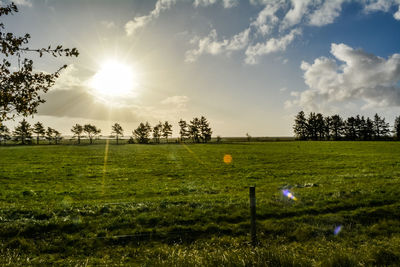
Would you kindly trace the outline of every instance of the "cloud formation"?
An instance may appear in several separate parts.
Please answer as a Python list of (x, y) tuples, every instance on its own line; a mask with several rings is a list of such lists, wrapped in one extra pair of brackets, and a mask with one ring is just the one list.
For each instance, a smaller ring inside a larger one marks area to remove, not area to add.
[(79, 71), (75, 66), (74, 64), (70, 64), (66, 69), (62, 71), (59, 77), (54, 85), (51, 89), (52, 90), (68, 90), (75, 87), (82, 87), (87, 86), (87, 84), (79, 78)]
[[(194, 0), (194, 1), (193, 5), (196, 7), (202, 6), (204, 7), (212, 5), (220, 1), (218, 0)], [(223, 0), (221, 1), (225, 9), (226, 8), (231, 8), (237, 6), (239, 2), (239, 0)]]
[[(144, 27), (153, 20), (159, 17), (162, 12), (171, 9), (177, 2), (177, 0), (158, 0), (155, 5), (155, 7), (148, 15), (140, 16), (136, 17), (129, 21), (125, 25), (125, 31), (128, 36), (132, 36), (139, 29)], [(194, 0), (193, 6), (198, 7), (203, 7), (215, 4), (220, 0)], [(231, 8), (237, 6), (240, 0), (222, 0), (222, 5), (223, 3), (224, 8)], [(21, 1), (28, 1), (26, 0), (18, 0)]]
[(249, 46), (245, 52), (246, 56), (245, 62), (248, 64), (256, 64), (257, 60), (260, 56), (269, 54), (274, 52), (281, 51), (285, 51), (288, 45), (294, 40), (296, 36), (301, 34), (301, 29), (293, 29), (287, 34), (279, 38), (273, 38), (269, 39), (264, 43), (258, 43), (254, 45)]
[(14, 0), (11, 2), (13, 2), (18, 6), (23, 6), (32, 7), (32, 2), (29, 0)]
[(282, 28), (284, 29), (289, 28), (296, 25), (300, 23), (303, 18), (308, 11), (309, 5), (313, 2), (310, 0), (292, 0), (291, 3), (291, 7), (287, 12), (282, 21)]
[(132, 20), (128, 21), (125, 25), (125, 31), (128, 36), (130, 36), (134, 34), (137, 30), (143, 27), (153, 20), (154, 19), (158, 18), (161, 12), (169, 9), (174, 5), (176, 4), (176, 0), (158, 0), (155, 5), (155, 7), (148, 15), (136, 17)]
[(250, 29), (247, 29), (237, 34), (229, 39), (225, 39), (221, 41), (218, 41), (217, 31), (214, 28), (209, 34), (209, 35), (203, 38), (199, 38), (197, 37), (191, 40), (191, 43), (197, 43), (197, 48), (195, 48), (186, 52), (185, 59), (186, 62), (192, 62), (196, 61), (199, 56), (203, 54), (207, 54), (216, 55), (223, 53), (228, 54), (233, 51), (240, 50), (244, 48), (248, 45)]
[[(185, 54), (185, 62), (194, 62), (203, 55), (229, 55), (234, 51), (242, 51), (245, 57), (244, 62), (248, 64), (256, 64), (260, 57), (273, 53), (285, 51), (296, 38), (302, 34), (303, 27), (321, 27), (332, 23), (340, 16), (343, 4), (352, 0), (248, 0), (253, 5), (262, 7), (255, 18), (249, 18), (251, 23), (244, 29), (230, 37), (220, 37), (215, 28), (211, 29), (208, 35), (204, 36), (196, 36), (189, 41), (192, 46)], [(128, 36), (134, 35), (137, 30), (144, 27), (153, 20), (159, 17), (162, 12), (168, 10), (174, 6), (179, 0), (158, 0), (153, 10), (147, 15), (136, 17), (125, 24), (125, 31)], [(400, 0), (354, 0), (359, 3), (363, 11), (367, 13), (380, 11), (385, 12), (391, 12), (395, 8), (399, 9), (392, 15), (395, 19), (400, 20)], [(195, 8), (213, 5), (221, 2), (224, 8), (231, 8), (239, 5), (239, 0), (194, 0), (193, 5)]]
[(335, 19), (339, 16), (341, 11), (342, 5), (346, 0), (331, 0), (323, 3), (320, 7), (310, 14), (309, 18), (308, 19), (308, 24), (314, 26), (322, 26), (333, 23)]
[(393, 7), (397, 7), (398, 11), (397, 12), (393, 14), (393, 16), (396, 20), (400, 20), (400, 0), (363, 0), (364, 6), (364, 11), (368, 13), (373, 12), (380, 11), (385, 12), (389, 12)]
[[(209, 35), (203, 38), (197, 37), (193, 39), (191, 43), (198, 47), (188, 51), (186, 54), (186, 62), (193, 62), (203, 54), (217, 55), (222, 54), (230, 54), (231, 51), (244, 50), (246, 64), (256, 64), (260, 57), (273, 53), (285, 51), (290, 44), (301, 34), (304, 27), (321, 27), (333, 23), (336, 18), (340, 16), (342, 9), (342, 5), (351, 0), (322, 0), (318, 1), (308, 0), (250, 0), (250, 4), (265, 6), (257, 15), (255, 19), (249, 24), (248, 28), (235, 35), (231, 39), (227, 38), (218, 41), (217, 33), (214, 28)], [(365, 12), (375, 12), (377, 11), (390, 12), (392, 7), (399, 7), (398, 11), (393, 15), (395, 19), (400, 19), (400, 0), (357, 0)], [(232, 49), (227, 45), (231, 40), (246, 31), (246, 38), (237, 49)], [(214, 0), (209, 0), (206, 2), (211, 2)]]
[(331, 53), (335, 58), (318, 57), (312, 64), (302, 61), (301, 68), (304, 72), (304, 80), (309, 89), (299, 93), (295, 93), (291, 94), (297, 99), (286, 102), (286, 106), (297, 106), (306, 109), (314, 109), (343, 102), (364, 101), (364, 108), (377, 107), (400, 106), (400, 89), (399, 85), (400, 77), (400, 54), (394, 54), (386, 59), (366, 52), (359, 49), (354, 49), (344, 44), (331, 44)]
[(400, 6), (399, 4), (398, 11), (394, 14), (394, 18), (397, 20), (400, 20)]
[[(302, 33), (302, 27), (307, 25), (316, 26), (322, 26), (333, 22), (336, 17), (340, 15), (341, 5), (345, 0), (318, 1), (306, 0), (259, 0), (261, 1), (250, 0), (251, 4), (264, 6), (247, 28), (230, 38), (225, 38), (222, 40), (218, 40), (218, 35), (215, 29), (212, 29), (209, 35), (203, 38), (199, 37), (192, 39), (191, 43), (198, 47), (188, 51), (185, 58), (187, 62), (193, 62), (203, 54), (217, 55), (220, 54), (229, 54), (233, 51), (244, 50), (245, 59), (245, 63), (250, 64), (256, 64), (262, 56), (273, 53), (285, 51), (290, 44)], [(232, 47), (228, 45), (235, 40), (241, 40), (237, 46)]]

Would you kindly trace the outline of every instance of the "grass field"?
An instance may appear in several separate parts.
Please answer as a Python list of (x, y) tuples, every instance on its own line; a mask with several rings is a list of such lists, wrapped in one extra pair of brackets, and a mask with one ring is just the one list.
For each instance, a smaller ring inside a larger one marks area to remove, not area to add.
[[(367, 265), (396, 266), (400, 264), (400, 142), (258, 142), (253, 143), (166, 145), (72, 145), (10, 146), (0, 147), (0, 265), (16, 265), (52, 263), (62, 265), (128, 264), (132, 265), (205, 266), (267, 265), (274, 266), (353, 266)], [(248, 189), (249, 185), (256, 185), (258, 246), (254, 249), (249, 242), (249, 210)], [(297, 197), (296, 201), (282, 195), (282, 189), (289, 189)], [(232, 163), (224, 163), (223, 159), (228, 154), (232, 156)], [(333, 231), (339, 225), (341, 230), (336, 236)]]

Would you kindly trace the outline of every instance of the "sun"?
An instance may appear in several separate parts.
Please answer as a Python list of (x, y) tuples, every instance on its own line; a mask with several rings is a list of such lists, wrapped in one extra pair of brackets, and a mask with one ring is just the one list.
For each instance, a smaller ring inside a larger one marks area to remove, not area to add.
[(92, 78), (90, 82), (90, 86), (93, 90), (93, 93), (97, 96), (101, 98), (108, 99), (131, 97), (135, 95), (135, 90), (138, 85), (138, 80), (137, 73), (132, 65), (125, 64), (119, 61), (115, 60), (110, 60), (103, 63), (100, 68)]

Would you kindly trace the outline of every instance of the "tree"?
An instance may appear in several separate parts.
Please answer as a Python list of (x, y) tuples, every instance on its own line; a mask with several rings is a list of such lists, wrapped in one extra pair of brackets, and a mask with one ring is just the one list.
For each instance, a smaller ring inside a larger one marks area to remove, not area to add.
[(53, 128), (49, 127), (48, 127), (45, 134), (46, 136), (47, 141), (48, 139), (49, 144), (51, 144), (51, 142), (53, 139), (53, 135), (55, 130)]
[(165, 139), (168, 144), (168, 137), (172, 135), (172, 125), (167, 122), (169, 121), (165, 121), (163, 125), (162, 126), (162, 135)]
[(119, 125), (121, 124), (115, 123), (112, 127), (112, 134), (113, 132), (116, 136), (116, 142), (118, 146), (118, 144), (119, 136), (123, 136), (123, 128)]
[(212, 131), (207, 120), (204, 116), (201, 116), (200, 121), (200, 137), (204, 143), (206, 143), (211, 140)]
[(150, 139), (151, 127), (147, 121), (145, 124), (141, 122), (137, 129), (136, 128), (133, 132), (133, 134), (138, 143), (142, 144), (146, 144), (148, 143)]
[(181, 119), (178, 123), (180, 128), (180, 138), (183, 143), (187, 137), (188, 139), (190, 135), (187, 123), (185, 123), (187, 122)]
[(313, 112), (311, 112), (308, 117), (307, 120), (307, 136), (313, 140), (317, 140), (318, 138), (318, 123), (316, 114)]
[(353, 117), (349, 117), (345, 122), (345, 128), (344, 126), (346, 139), (351, 140), (356, 140), (357, 135), (356, 134), (356, 119)]
[(395, 118), (394, 127), (394, 134), (398, 141), (399, 139), (400, 141), (400, 116), (399, 116)]
[(295, 118), (295, 123), (293, 127), (294, 132), (297, 139), (302, 140), (306, 140), (307, 138), (307, 129), (308, 129), (307, 125), (307, 121), (305, 115), (306, 114), (302, 111), (300, 111)]
[(356, 139), (359, 140), (364, 140), (364, 134), (365, 120), (363, 116), (361, 118), (360, 115), (357, 115), (355, 118), (355, 129)]
[(334, 140), (338, 140), (341, 138), (343, 131), (343, 119), (340, 117), (341, 116), (336, 114), (336, 115), (331, 116), (332, 120), (331, 125), (331, 134)]
[(72, 127), (71, 132), (75, 135), (73, 136), (74, 138), (77, 137), (78, 139), (78, 144), (80, 144), (80, 140), (83, 132), (83, 126), (78, 124), (77, 124)]
[[(66, 69), (67, 65), (63, 66), (53, 73), (38, 72), (34, 70), (33, 61), (27, 58), (21, 58), (23, 54), (30, 52), (37, 53), (41, 57), (45, 54), (49, 54), (55, 57), (59, 56), (76, 57), (80, 54), (76, 48), (63, 48), (60, 44), (53, 49), (50, 45), (46, 48), (32, 49), (27, 46), (31, 37), (28, 33), (23, 36), (17, 36), (9, 32), (0, 31), (0, 52), (2, 55), (2, 61), (0, 65), (0, 122), (12, 119), (18, 115), (28, 116), (37, 112), (37, 107), (46, 101), (40, 97), (42, 94), (47, 92), (54, 84), (62, 69)], [(13, 3), (5, 6), (0, 6), (0, 17), (6, 15), (11, 15), (18, 12), (17, 6)], [(6, 29), (4, 24), (0, 22), (0, 30)]]
[(31, 125), (24, 119), (20, 122), (19, 126), (16, 127), (13, 133), (15, 141), (21, 141), (22, 144), (26, 144), (28, 140), (29, 141), (30, 141), (32, 132)]
[(368, 117), (366, 120), (364, 127), (364, 131), (362, 132), (364, 132), (365, 140), (371, 140), (374, 134), (373, 125), (373, 121)]
[(102, 131), (95, 126), (90, 124), (86, 124), (83, 126), (83, 130), (87, 135), (90, 141), (90, 144), (94, 143), (93, 142), (93, 138), (102, 132)]
[(330, 140), (331, 138), (332, 119), (332, 117), (328, 116), (326, 118), (325, 116), (324, 123), (324, 135), (326, 140)]
[(194, 143), (196, 143), (200, 142), (200, 120), (198, 118), (194, 118), (192, 119), (194, 120), (190, 121), (189, 128), (189, 134), (192, 139)]
[(10, 131), (8, 127), (4, 125), (0, 125), (0, 136), (1, 140), (0, 141), (3, 141), (4, 145), (6, 144), (6, 141), (11, 139), (10, 136)]
[(53, 128), (53, 133), (56, 146), (62, 138), (61, 135), (61, 133), (54, 129)]
[(390, 132), (389, 128), (389, 124), (385, 122), (385, 118), (382, 118), (376, 113), (374, 116), (373, 124), (374, 136), (377, 139), (381, 139), (382, 137), (386, 137), (389, 132)]
[(316, 125), (317, 139), (319, 140), (323, 140), (325, 136), (325, 121), (323, 115), (321, 113), (317, 113), (316, 116)]
[(248, 142), (250, 142), (252, 137), (251, 136), (249, 133), (246, 133), (246, 138)]
[(33, 131), (37, 136), (37, 144), (39, 144), (39, 140), (42, 135), (42, 138), (45, 134), (45, 132), (46, 132), (44, 127), (42, 123), (41, 122), (37, 122), (37, 123), (33, 125)]
[(162, 123), (160, 121), (158, 124), (153, 127), (153, 134), (154, 142), (156, 143), (160, 143), (161, 132), (163, 127)]

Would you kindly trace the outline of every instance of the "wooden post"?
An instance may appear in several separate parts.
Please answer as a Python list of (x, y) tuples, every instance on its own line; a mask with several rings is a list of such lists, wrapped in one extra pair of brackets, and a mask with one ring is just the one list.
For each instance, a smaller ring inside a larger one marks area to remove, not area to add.
[(257, 241), (256, 234), (256, 203), (255, 190), (255, 186), (251, 186), (250, 188), (249, 186), (250, 200), (250, 205), (251, 223), (251, 242), (253, 246), (256, 246)]

